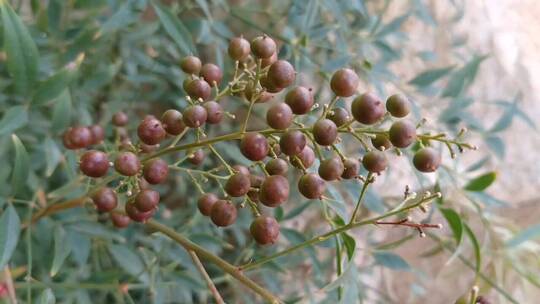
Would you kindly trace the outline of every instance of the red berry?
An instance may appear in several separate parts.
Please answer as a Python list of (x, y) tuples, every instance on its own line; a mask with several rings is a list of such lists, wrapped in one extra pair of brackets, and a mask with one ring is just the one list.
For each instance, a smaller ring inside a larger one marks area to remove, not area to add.
[(143, 212), (137, 209), (137, 208), (133, 202), (127, 202), (125, 206), (125, 210), (130, 219), (137, 222), (144, 222), (152, 217), (155, 212), (155, 209), (145, 212)]
[(115, 209), (117, 205), (117, 196), (113, 189), (106, 187), (98, 189), (95, 193), (92, 194), (92, 199), (98, 211), (103, 212), (108, 212)]
[(69, 133), (69, 141), (73, 147), (74, 146), (77, 149), (83, 148), (87, 147), (92, 144), (92, 140), (93, 140), (91, 131), (86, 127), (82, 127), (78, 126), (76, 127), (70, 128)]
[(285, 160), (278, 158), (270, 160), (266, 163), (265, 168), (269, 175), (286, 175), (288, 170), (288, 164)]
[(169, 170), (168, 165), (164, 160), (157, 158), (158, 159), (153, 159), (144, 164), (143, 170), (143, 174), (144, 178), (148, 183), (153, 184), (158, 184), (162, 183), (167, 179)]
[(198, 208), (201, 213), (205, 216), (210, 216), (211, 214), (212, 208), (214, 205), (219, 199), (215, 194), (211, 193), (207, 193), (205, 194), (199, 198), (198, 203)]
[(432, 148), (428, 147), (427, 148), (423, 148), (417, 151), (414, 155), (413, 159), (413, 163), (416, 169), (421, 172), (427, 173), (436, 171), (440, 165), (441, 161), (440, 154)]
[(326, 146), (332, 145), (335, 141), (337, 137), (338, 133), (337, 127), (334, 122), (328, 119), (322, 119), (317, 121), (313, 127), (313, 135), (315, 140), (319, 145)]
[(237, 215), (237, 210), (235, 206), (229, 201), (223, 200), (219, 200), (213, 205), (210, 216), (212, 221), (215, 225), (220, 227), (224, 227), (228, 226), (232, 224), (236, 221)]
[(201, 69), (201, 62), (199, 58), (194, 56), (189, 56), (185, 57), (181, 60), (180, 65), (181, 69), (186, 73), (191, 74), (198, 74)]
[(321, 197), (324, 193), (326, 188), (326, 185), (323, 179), (314, 173), (310, 173), (303, 175), (300, 179), (298, 184), (298, 188), (301, 194), (305, 197), (309, 199), (317, 199)]
[(106, 175), (109, 167), (109, 161), (106, 154), (100, 151), (92, 150), (86, 152), (81, 156), (80, 163), (80, 170), (87, 176), (97, 178)]
[(233, 197), (240, 197), (248, 193), (251, 187), (251, 181), (249, 176), (241, 173), (236, 173), (229, 178), (226, 183), (225, 188), (226, 193)]
[(141, 167), (141, 164), (138, 158), (134, 153), (130, 152), (121, 152), (115, 160), (114, 165), (116, 171), (122, 175), (127, 176), (133, 176), (137, 174)]
[(231, 168), (237, 173), (241, 173), (246, 175), (250, 175), (250, 171), (249, 170), (246, 166), (240, 165), (235, 165)]
[(259, 216), (254, 220), (250, 226), (250, 232), (253, 237), (258, 244), (262, 245), (271, 244), (275, 243), (279, 236), (279, 225), (275, 218), (267, 216)]
[(344, 170), (341, 176), (342, 178), (346, 179), (350, 179), (354, 178), (358, 176), (359, 164), (358, 160), (350, 158), (348, 158), (343, 162), (344, 168)]
[(70, 134), (71, 128), (70, 128), (64, 132), (62, 136), (62, 139), (64, 147), (71, 150), (76, 149), (78, 148), (71, 142), (71, 136)]
[(92, 135), (92, 137), (91, 144), (94, 145), (99, 144), (104, 140), (105, 136), (105, 132), (103, 128), (99, 125), (93, 125), (88, 127)]
[(211, 96), (211, 87), (205, 80), (201, 79), (195, 79), (188, 82), (185, 89), (187, 93), (191, 98), (196, 99), (208, 100)]
[(377, 149), (381, 151), (385, 151), (391, 148), (392, 146), (392, 144), (386, 134), (384, 134), (380, 133), (376, 135), (376, 137), (371, 139), (372, 145)]
[(210, 124), (217, 124), (221, 122), (223, 118), (224, 114), (224, 112), (222, 106), (218, 103), (214, 101), (210, 101), (203, 104), (204, 108), (205, 108), (207, 113), (207, 117), (206, 122)]
[(406, 96), (401, 94), (396, 94), (389, 97), (386, 102), (386, 108), (391, 115), (395, 117), (401, 118), (407, 116), (410, 112), (411, 105), (410, 102)]
[(355, 94), (359, 84), (359, 79), (356, 73), (352, 69), (344, 68), (339, 70), (334, 73), (331, 79), (331, 88), (334, 93), (338, 96), (343, 97), (347, 97), (351, 96)]
[(264, 206), (272, 207), (276, 207), (287, 201), (289, 194), (289, 184), (287, 179), (281, 175), (273, 175), (266, 178), (262, 184), (260, 188), (259, 195), (259, 199)]
[(350, 118), (349, 112), (344, 108), (340, 107), (335, 107), (327, 114), (327, 118), (331, 120), (335, 123), (337, 127), (340, 127), (344, 125), (349, 122)]
[(146, 116), (139, 125), (137, 131), (138, 136), (142, 142), (148, 145), (155, 145), (161, 142), (166, 136), (166, 132), (162, 125), (160, 121), (154, 117), (150, 116)]
[(300, 115), (308, 113), (311, 109), (314, 103), (313, 95), (310, 89), (300, 86), (293, 89), (286, 94), (285, 98), (285, 102), (289, 105), (291, 109), (294, 114)]
[(170, 109), (163, 113), (163, 114), (161, 118), (161, 121), (166, 132), (171, 135), (178, 135), (180, 134), (184, 131), (186, 127), (183, 121), (183, 117), (181, 113), (179, 111), (172, 109)]
[(249, 56), (250, 50), (250, 44), (247, 40), (242, 37), (234, 37), (230, 42), (228, 48), (228, 53), (231, 58), (232, 59), (236, 61), (241, 61), (245, 60)]
[(147, 212), (152, 210), (155, 209), (158, 204), (159, 204), (160, 196), (158, 192), (154, 190), (148, 189), (144, 189), (137, 194), (135, 198), (134, 203), (137, 209), (142, 212)]
[(267, 76), (268, 80), (275, 86), (279, 88), (284, 88), (289, 86), (293, 84), (296, 77), (296, 73), (293, 66), (287, 61), (283, 60), (278, 60), (270, 66)]
[(269, 146), (266, 138), (261, 134), (253, 132), (245, 134), (242, 139), (240, 145), (240, 149), (243, 155), (247, 158), (252, 161), (259, 161), (265, 158), (269, 151)]
[(118, 112), (113, 115), (112, 120), (113, 125), (118, 126), (118, 127), (127, 125), (128, 121), (128, 115), (123, 112)]
[(118, 212), (111, 212), (110, 214), (110, 218), (113, 224), (116, 228), (124, 228), (128, 226), (130, 222), (130, 218), (129, 217)]
[(344, 165), (339, 157), (335, 156), (322, 161), (319, 167), (318, 172), (321, 177), (322, 178), (327, 181), (332, 181), (340, 178), (344, 171)]
[(385, 170), (388, 162), (384, 153), (377, 150), (373, 150), (365, 154), (365, 155), (362, 160), (363, 165), (366, 170), (372, 173), (379, 173)]
[(279, 143), (281, 151), (286, 155), (291, 156), (297, 155), (297, 154), (301, 153), (306, 145), (306, 138), (304, 134), (300, 131), (296, 130), (289, 130), (282, 135)]
[(292, 124), (293, 120), (293, 114), (291, 108), (287, 104), (283, 103), (278, 103), (269, 108), (266, 115), (266, 120), (269, 126), (275, 129), (282, 130), (288, 128)]
[(370, 125), (375, 123), (382, 119), (386, 111), (384, 105), (383, 101), (378, 98), (378, 97), (371, 93), (365, 93), (354, 99), (354, 100), (351, 106), (351, 111), (354, 118), (359, 122), (363, 124)]
[(199, 149), (194, 152), (190, 156), (188, 159), (189, 162), (196, 166), (200, 165), (204, 160), (205, 159), (205, 155), (203, 150), (201, 149)]
[(265, 35), (264, 36), (260, 36), (253, 39), (250, 46), (253, 53), (257, 58), (266, 59), (264, 58), (269, 58), (274, 54), (276, 54), (276, 51), (277, 47), (275, 41), (269, 37)]
[(200, 73), (201, 77), (209, 84), (214, 87), (214, 83), (219, 84), (223, 78), (223, 74), (221, 70), (217, 65), (211, 63), (207, 63), (202, 66)]
[(264, 88), (266, 92), (273, 93), (278, 93), (283, 90), (283, 87), (280, 87), (276, 85), (272, 82), (268, 76), (262, 76), (260, 79), (260, 83), (263, 88)]
[(208, 115), (206, 110), (203, 106), (199, 105), (192, 105), (190, 106), (184, 110), (183, 116), (183, 120), (186, 126), (193, 128), (197, 128), (201, 126), (206, 122)]
[(278, 60), (278, 57), (276, 52), (274, 52), (271, 56), (267, 58), (263, 58), (261, 61), (261, 67), (263, 68), (267, 67), (271, 65)]
[(308, 146), (305, 146), (301, 153), (300, 153), (294, 157), (291, 158), (291, 164), (296, 167), (300, 169), (305, 168), (303, 169), (308, 169), (314, 163), (315, 159), (315, 154), (312, 148)]
[(416, 129), (415, 125), (411, 122), (407, 120), (399, 120), (401, 121), (394, 122), (391, 127), (389, 131), (389, 139), (393, 145), (399, 148), (405, 148), (412, 144), (417, 138), (416, 133)]

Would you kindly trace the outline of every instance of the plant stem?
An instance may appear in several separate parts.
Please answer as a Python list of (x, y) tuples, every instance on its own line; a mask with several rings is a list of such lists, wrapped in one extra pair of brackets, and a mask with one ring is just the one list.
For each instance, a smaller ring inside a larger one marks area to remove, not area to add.
[(201, 275), (207, 284), (210, 291), (214, 297), (216, 301), (217, 304), (223, 304), (225, 303), (222, 298), (219, 292), (215, 286), (195, 252), (191, 250), (188, 251), (195, 265), (201, 274)]
[(370, 171), (367, 176), (361, 190), (357, 203), (350, 220), (349, 223), (349, 224), (354, 223), (360, 208), (363, 198), (364, 197), (368, 187), (368, 185), (373, 181), (371, 180), (373, 175)]

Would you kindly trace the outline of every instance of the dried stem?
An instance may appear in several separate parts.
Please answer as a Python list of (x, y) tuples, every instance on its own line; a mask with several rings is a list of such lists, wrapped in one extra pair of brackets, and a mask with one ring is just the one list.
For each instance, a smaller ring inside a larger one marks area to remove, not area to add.
[(213, 282), (206, 271), (203, 265), (194, 251), (190, 250), (188, 251), (196, 267), (205, 281), (217, 304), (223, 304), (225, 303), (219, 292), (215, 286)]

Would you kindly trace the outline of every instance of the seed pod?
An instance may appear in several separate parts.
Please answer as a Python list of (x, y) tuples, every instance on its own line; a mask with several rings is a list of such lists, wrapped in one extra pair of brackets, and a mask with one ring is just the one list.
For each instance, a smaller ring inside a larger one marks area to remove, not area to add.
[(250, 51), (250, 44), (247, 40), (242, 37), (234, 37), (230, 42), (228, 48), (228, 53), (231, 58), (232, 59), (236, 61), (241, 61), (246, 60), (249, 55)]
[(354, 100), (351, 106), (351, 111), (354, 118), (359, 122), (363, 124), (370, 125), (375, 123), (379, 121), (384, 116), (385, 112), (385, 108), (383, 102), (378, 97), (371, 93), (364, 93), (358, 97), (354, 99)]
[(334, 93), (338, 96), (343, 97), (347, 97), (351, 96), (356, 93), (359, 83), (359, 79), (356, 73), (352, 69), (344, 68), (339, 70), (334, 73), (331, 79), (331, 88)]
[(344, 125), (349, 122), (350, 118), (349, 112), (344, 108), (340, 107), (335, 107), (328, 113), (326, 117), (331, 120), (335, 123), (337, 127), (340, 127)]
[(278, 103), (269, 108), (266, 115), (266, 119), (267, 123), (270, 127), (275, 129), (282, 130), (288, 128), (292, 124), (293, 120), (293, 114), (291, 108), (287, 104), (283, 103)]
[(180, 65), (181, 68), (185, 73), (190, 74), (195, 74), (197, 75), (201, 69), (201, 65), (202, 65), (201, 61), (198, 57), (192, 56), (186, 56), (181, 60)]
[(236, 173), (229, 178), (226, 183), (225, 187), (225, 191), (232, 197), (240, 197), (244, 195), (249, 191), (251, 186), (251, 182), (249, 176), (241, 173)]
[(341, 176), (342, 178), (346, 179), (350, 179), (354, 178), (359, 175), (358, 174), (359, 168), (359, 164), (358, 160), (351, 158), (347, 158), (344, 162), (344, 170)]
[(301, 177), (298, 184), (298, 188), (301, 194), (305, 197), (309, 199), (318, 199), (325, 193), (326, 185), (323, 179), (314, 173), (307, 173)]
[(207, 63), (202, 66), (200, 73), (201, 77), (209, 84), (213, 87), (214, 83), (219, 84), (221, 81), (223, 77), (223, 73), (221, 69), (216, 65), (211, 63)]
[(129, 117), (123, 112), (118, 112), (113, 115), (112, 120), (113, 125), (117, 126), (118, 127), (127, 125)]
[(306, 138), (304, 134), (300, 131), (296, 130), (289, 130), (282, 135), (279, 143), (281, 151), (286, 155), (291, 156), (297, 155), (297, 154), (301, 153), (306, 145)]
[(81, 156), (80, 161), (80, 170), (87, 176), (97, 178), (106, 175), (109, 167), (109, 162), (106, 154), (100, 151), (91, 150), (86, 152)]
[(203, 104), (204, 108), (205, 108), (207, 113), (207, 117), (206, 122), (210, 124), (217, 124), (221, 122), (223, 118), (224, 114), (224, 112), (222, 106), (218, 103), (214, 101), (210, 101)]
[(396, 94), (389, 97), (386, 102), (386, 108), (390, 114), (394, 117), (401, 118), (407, 116), (410, 112), (411, 105), (410, 102), (406, 96), (402, 94)]
[(69, 129), (69, 141), (74, 148), (78, 149), (85, 148), (92, 144), (92, 134), (88, 127), (76, 126), (78, 127), (73, 127)]
[(87, 128), (89, 129), (92, 136), (91, 145), (95, 145), (99, 144), (104, 140), (105, 136), (105, 132), (103, 128), (99, 125), (92, 125)]
[(296, 167), (300, 169), (305, 168), (303, 169), (308, 169), (314, 163), (315, 159), (315, 154), (312, 148), (308, 146), (305, 146), (301, 153), (300, 153), (294, 157), (291, 158), (291, 164)]
[(210, 216), (212, 209), (214, 205), (219, 199), (215, 194), (211, 193), (206, 193), (200, 197), (197, 205), (200, 212), (205, 216)]
[(179, 135), (185, 130), (186, 126), (183, 121), (183, 117), (181, 113), (181, 112), (178, 111), (173, 109), (170, 109), (165, 112), (164, 113), (161, 118), (161, 121), (166, 132), (171, 135)]
[(372, 173), (379, 173), (385, 170), (387, 166), (387, 161), (386, 157), (383, 152), (377, 151), (378, 150), (374, 150), (365, 154), (365, 155), (362, 160), (363, 165), (366, 170)]
[(267, 216), (259, 216), (254, 220), (250, 226), (250, 232), (253, 237), (257, 243), (261, 245), (274, 244), (279, 236), (279, 225), (275, 218)]
[(215, 225), (220, 227), (224, 227), (228, 226), (232, 224), (236, 221), (237, 215), (237, 210), (235, 206), (229, 201), (223, 200), (219, 200), (213, 205), (210, 216), (212, 221)]
[(240, 145), (240, 149), (243, 155), (248, 159), (252, 161), (259, 161), (263, 159), (267, 156), (269, 150), (269, 146), (266, 138), (261, 134), (253, 132), (245, 134), (242, 139)]
[(441, 161), (440, 155), (437, 151), (430, 147), (426, 147), (421, 149), (416, 152), (413, 158), (413, 163), (416, 169), (421, 172), (427, 173), (436, 171), (440, 165)]
[(134, 221), (139, 222), (144, 222), (151, 218), (154, 214), (155, 213), (155, 209), (145, 212), (143, 212), (137, 209), (137, 208), (133, 202), (127, 202), (125, 206), (125, 211), (129, 218)]
[(257, 37), (251, 41), (251, 49), (255, 57), (262, 59), (269, 58), (274, 54), (276, 54), (276, 51), (277, 47), (275, 41), (269, 37), (265, 35)]
[(265, 170), (271, 175), (281, 175), (286, 176), (288, 169), (288, 164), (285, 160), (278, 158), (271, 160), (267, 162), (265, 166)]
[(157, 158), (148, 161), (143, 167), (143, 174), (144, 178), (148, 183), (153, 184), (158, 184), (162, 183), (167, 179), (169, 170), (168, 165), (165, 161), (159, 158)]
[(111, 221), (116, 228), (124, 228), (128, 226), (130, 222), (130, 218), (129, 217), (118, 212), (112, 212), (111, 211), (110, 216)]
[(144, 143), (148, 145), (155, 145), (161, 142), (166, 136), (166, 132), (161, 123), (161, 122), (154, 117), (148, 115), (139, 125), (137, 129), (137, 133), (140, 140)]
[(200, 79), (195, 79), (186, 84), (186, 91), (191, 98), (196, 99), (208, 100), (210, 98), (211, 94), (211, 88), (209, 84), (204, 80)]
[(208, 116), (206, 109), (202, 106), (200, 105), (191, 105), (184, 110), (183, 115), (183, 122), (184, 122), (186, 126), (193, 128), (198, 128), (202, 126), (206, 121)]
[(289, 194), (289, 184), (287, 179), (281, 175), (273, 175), (268, 177), (267, 177), (260, 187), (259, 195), (259, 199), (261, 203), (268, 207), (276, 207), (287, 201)]
[(393, 123), (389, 131), (389, 139), (393, 145), (399, 148), (405, 148), (412, 144), (417, 138), (416, 133), (416, 129), (415, 125), (411, 122), (407, 120), (401, 120)]
[(318, 171), (320, 177), (327, 181), (332, 181), (340, 178), (344, 171), (344, 165), (340, 158), (335, 156), (325, 160), (321, 162)]
[(332, 145), (335, 141), (337, 137), (338, 133), (337, 127), (334, 122), (328, 119), (322, 119), (317, 121), (313, 127), (313, 134), (315, 141), (319, 144), (323, 146), (327, 146)]
[(308, 113), (311, 109), (314, 103), (313, 95), (310, 89), (301, 86), (297, 86), (286, 94), (285, 98), (285, 102), (289, 105), (291, 109), (294, 114), (300, 115)]
[(108, 212), (115, 209), (117, 205), (117, 196), (113, 189), (106, 187), (102, 187), (95, 192), (92, 196), (92, 200), (96, 207), (99, 212)]
[(386, 134), (384, 134), (380, 133), (376, 135), (376, 137), (371, 139), (371, 144), (372, 142), (373, 147), (381, 151), (390, 149), (392, 146), (392, 144)]
[(278, 60), (270, 66), (267, 76), (268, 80), (272, 83), (277, 87), (282, 88), (288, 87), (294, 83), (296, 77), (296, 73), (293, 66), (289, 62), (285, 60)]
[(189, 162), (196, 166), (200, 165), (204, 160), (205, 159), (205, 155), (203, 150), (201, 149), (199, 149), (192, 153), (192, 154), (188, 159)]
[(114, 165), (116, 171), (122, 175), (127, 176), (133, 176), (137, 174), (141, 167), (141, 164), (138, 158), (134, 153), (130, 152), (121, 152), (115, 160)]

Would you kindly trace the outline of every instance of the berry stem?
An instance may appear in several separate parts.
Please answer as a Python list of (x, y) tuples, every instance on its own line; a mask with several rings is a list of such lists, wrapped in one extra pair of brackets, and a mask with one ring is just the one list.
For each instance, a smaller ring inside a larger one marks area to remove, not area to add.
[(200, 260), (197, 255), (193, 250), (187, 250), (190, 255), (196, 267), (205, 281), (217, 304), (223, 304), (225, 303), (219, 292), (215, 286), (212, 280), (208, 274)]
[(350, 220), (349, 223), (350, 224), (354, 223), (355, 221), (364, 196), (370, 183), (372, 182), (373, 174), (369, 172), (365, 180), (360, 193), (357, 203)]

